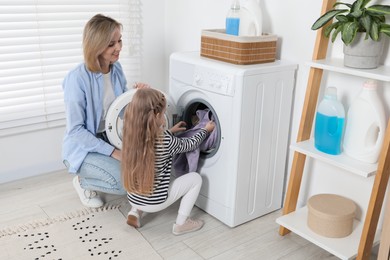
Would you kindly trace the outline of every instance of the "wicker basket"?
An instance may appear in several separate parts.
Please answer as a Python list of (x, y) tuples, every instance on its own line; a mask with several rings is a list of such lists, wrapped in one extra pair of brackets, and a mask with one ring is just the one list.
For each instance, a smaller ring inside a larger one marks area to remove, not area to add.
[(201, 37), (201, 50), (200, 52), (201, 56), (223, 61), (231, 63), (244, 65), (247, 64), (252, 64), (274, 62), (276, 57), (276, 53), (277, 35), (265, 34), (261, 36), (235, 36), (226, 34), (224, 29), (215, 29), (213, 30), (203, 30)]

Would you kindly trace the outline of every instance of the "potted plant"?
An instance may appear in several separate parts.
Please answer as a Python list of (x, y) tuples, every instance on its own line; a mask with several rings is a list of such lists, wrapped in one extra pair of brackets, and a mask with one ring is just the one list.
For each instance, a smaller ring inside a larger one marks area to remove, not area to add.
[[(344, 55), (345, 53), (344, 64), (347, 66), (359, 68), (375, 68), (378, 66), (384, 42), (382, 35), (386, 35), (390, 37), (390, 24), (386, 24), (386, 16), (390, 14), (390, 5), (375, 5), (367, 6), (371, 0), (355, 0), (352, 4), (340, 2), (336, 2), (331, 10), (328, 11), (316, 20), (310, 29), (315, 30), (324, 27), (324, 33), (327, 38), (331, 35), (331, 41), (334, 42), (338, 35), (341, 34), (341, 38), (344, 43)], [(335, 8), (343, 5), (344, 8)], [(335, 18), (335, 20), (328, 24), (328, 23)]]

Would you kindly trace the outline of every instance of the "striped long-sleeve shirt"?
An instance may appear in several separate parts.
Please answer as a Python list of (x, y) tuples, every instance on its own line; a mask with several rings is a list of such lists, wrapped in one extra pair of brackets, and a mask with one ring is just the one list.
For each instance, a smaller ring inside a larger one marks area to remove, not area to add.
[(155, 177), (153, 189), (153, 193), (149, 196), (145, 196), (132, 193), (127, 193), (127, 198), (131, 203), (139, 205), (154, 205), (163, 203), (168, 198), (168, 190), (171, 177), (171, 172), (173, 155), (190, 151), (196, 149), (207, 136), (207, 131), (202, 128), (200, 132), (191, 137), (185, 138), (179, 138), (174, 136), (169, 130), (165, 130), (162, 137), (162, 141), (157, 143), (155, 147)]

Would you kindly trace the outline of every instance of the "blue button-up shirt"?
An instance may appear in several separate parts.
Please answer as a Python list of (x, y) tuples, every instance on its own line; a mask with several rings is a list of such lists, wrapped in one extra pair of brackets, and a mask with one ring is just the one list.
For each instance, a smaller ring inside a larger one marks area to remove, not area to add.
[[(79, 169), (88, 152), (95, 152), (110, 156), (114, 149), (112, 145), (96, 137), (97, 132), (103, 111), (103, 94), (104, 90), (102, 73), (95, 73), (88, 70), (83, 62), (68, 73), (63, 82), (64, 97), (66, 116), (66, 131), (63, 141), (62, 154), (63, 160), (69, 163), (68, 171), (75, 174)], [(115, 62), (111, 68), (111, 80), (114, 90), (115, 96), (118, 96), (127, 90), (127, 83), (120, 62)]]

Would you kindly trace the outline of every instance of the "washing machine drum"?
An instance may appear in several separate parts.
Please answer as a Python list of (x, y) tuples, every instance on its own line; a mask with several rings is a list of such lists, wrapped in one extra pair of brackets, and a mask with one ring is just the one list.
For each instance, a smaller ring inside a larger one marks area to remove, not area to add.
[[(109, 108), (107, 112), (106, 119), (106, 124), (105, 126), (107, 137), (111, 144), (117, 148), (122, 150), (122, 144), (123, 122), (123, 118), (126, 106), (130, 103), (137, 89), (131, 89), (116, 98)], [(176, 108), (171, 100), (169, 96), (164, 93), (167, 101), (167, 109), (165, 114), (166, 120), (166, 127), (169, 128), (173, 126), (177, 117), (177, 113)]]

